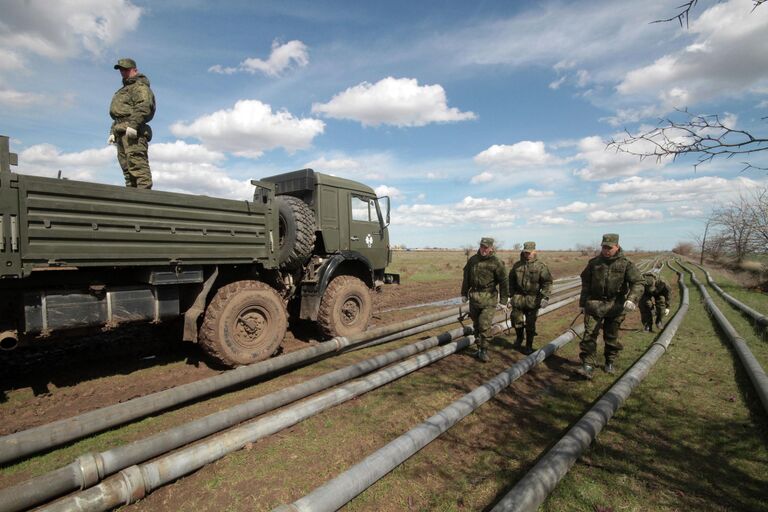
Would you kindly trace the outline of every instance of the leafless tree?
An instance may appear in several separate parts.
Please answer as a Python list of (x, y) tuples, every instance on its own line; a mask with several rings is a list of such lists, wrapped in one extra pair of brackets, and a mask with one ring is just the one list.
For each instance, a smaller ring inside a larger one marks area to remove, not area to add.
[(762, 188), (752, 193), (749, 204), (754, 225), (755, 246), (755, 250), (759, 252), (768, 252), (768, 188)]
[(727, 248), (733, 253), (738, 263), (742, 262), (747, 254), (755, 249), (755, 243), (756, 226), (752, 207), (748, 198), (742, 195), (738, 199), (713, 210), (712, 217), (713, 225), (720, 228), (720, 233), (725, 239)]
[(684, 256), (689, 256), (693, 251), (693, 244), (689, 242), (678, 242), (676, 246), (672, 250), (673, 253), (678, 254)]

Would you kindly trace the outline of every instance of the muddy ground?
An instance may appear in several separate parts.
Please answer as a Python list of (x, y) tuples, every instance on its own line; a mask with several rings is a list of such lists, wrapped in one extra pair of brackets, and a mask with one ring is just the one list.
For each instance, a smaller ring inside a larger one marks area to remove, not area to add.
[[(211, 376), (225, 370), (206, 359), (196, 344), (179, 342), (179, 325), (146, 326), (137, 325), (124, 327), (114, 332), (70, 339), (58, 339), (37, 347), (24, 347), (0, 354), (0, 403), (6, 402), (0, 423), (0, 435), (5, 435), (91, 410)], [(405, 284), (398, 286), (386, 286), (374, 296), (373, 327), (418, 316), (422, 311), (416, 308), (397, 313), (391, 310), (405, 306), (452, 298), (458, 295), (460, 285), (459, 281), (430, 284)], [(320, 342), (322, 338), (312, 325), (305, 322), (293, 322), (282, 346), (283, 352), (295, 351)], [(131, 377), (132, 372), (155, 367), (150, 378), (135, 379)], [(184, 365), (167, 365), (184, 360)]]

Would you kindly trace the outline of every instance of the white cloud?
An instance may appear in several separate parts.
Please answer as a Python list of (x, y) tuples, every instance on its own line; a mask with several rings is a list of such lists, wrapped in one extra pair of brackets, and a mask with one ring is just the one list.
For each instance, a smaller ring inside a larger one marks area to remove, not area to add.
[(519, 205), (510, 199), (499, 199), (477, 198), (467, 196), (460, 202), (446, 205), (424, 204), (402, 205), (396, 208), (392, 217), (394, 224), (424, 227), (450, 227), (465, 226), (480, 223), (487, 227), (511, 226), (518, 217), (516, 213)]
[(475, 156), (474, 161), (479, 165), (486, 168), (511, 170), (542, 166), (556, 163), (557, 159), (553, 156), (547, 153), (544, 142), (540, 141), (523, 141), (510, 145), (493, 145)]
[(0, 50), (14, 52), (15, 58), (20, 59), (19, 55), (31, 54), (50, 59), (72, 58), (84, 51), (93, 55), (100, 55), (104, 49), (111, 46), (137, 27), (143, 10), (127, 0), (60, 0), (53, 2), (45, 0), (28, 0), (23, 2), (13, 1), (3, 3), (3, 18), (0, 24)]
[(306, 45), (302, 42), (298, 40), (293, 40), (281, 45), (276, 39), (272, 44), (272, 50), (268, 59), (264, 60), (257, 58), (249, 58), (244, 60), (236, 67), (224, 67), (218, 64), (210, 67), (208, 71), (223, 74), (231, 74), (237, 72), (246, 72), (252, 74), (259, 72), (271, 77), (275, 77), (279, 76), (294, 64), (300, 67), (306, 66), (309, 62), (308, 50)]
[(544, 197), (551, 197), (555, 195), (555, 192), (550, 190), (544, 190), (528, 189), (525, 196), (537, 198)]
[(545, 215), (534, 215), (528, 219), (528, 224), (532, 224), (534, 225), (538, 224), (551, 225), (570, 225), (576, 222), (567, 218), (555, 216)]
[(385, 185), (381, 185), (374, 188), (375, 192), (378, 197), (387, 196), (394, 200), (397, 199), (401, 199), (405, 196), (398, 188), (390, 186)]
[(483, 172), (479, 174), (472, 177), (470, 181), (473, 184), (477, 184), (491, 182), (494, 178), (494, 174), (487, 172)]
[(115, 169), (115, 178), (108, 181), (123, 181), (122, 173), (117, 162), (115, 148), (110, 146), (98, 149), (92, 149), (71, 153), (62, 153), (60, 149), (50, 144), (38, 144), (22, 150), (19, 154), (19, 165), (16, 170), (20, 173), (50, 177), (56, 177), (59, 171), (62, 171), (62, 177), (82, 181), (100, 181), (99, 172), (112, 164)]
[(299, 119), (284, 110), (273, 113), (270, 106), (257, 100), (239, 100), (232, 109), (222, 110), (203, 116), (188, 124), (178, 122), (170, 126), (171, 132), (180, 137), (193, 137), (198, 139), (208, 148), (215, 151), (227, 151), (239, 156), (254, 158), (260, 157), (265, 151), (281, 147), (290, 152), (310, 147), (314, 137), (323, 133), (325, 125), (322, 121), (314, 119)]
[(553, 210), (558, 213), (579, 213), (587, 211), (594, 208), (597, 205), (594, 203), (587, 203), (579, 201), (575, 201), (567, 205), (558, 207)]
[(685, 48), (664, 55), (651, 64), (628, 72), (617, 88), (617, 92), (624, 96), (654, 97), (659, 100), (663, 108), (684, 107), (722, 95), (737, 96), (768, 78), (768, 54), (765, 50), (765, 35), (768, 31), (768, 17), (764, 10), (757, 9), (753, 13), (753, 3), (749, 0), (731, 0), (716, 3), (691, 22), (689, 32), (695, 36), (695, 40)]
[[(666, 161), (658, 162), (652, 158), (641, 159), (637, 156), (606, 149), (606, 142), (598, 136), (591, 136), (579, 140), (579, 152), (574, 159), (586, 161), (586, 166), (574, 171), (575, 175), (585, 180), (604, 180), (619, 176), (628, 176), (635, 175), (647, 170), (658, 169), (666, 165)], [(639, 147), (638, 150), (642, 151), (644, 147)]]
[(18, 107), (25, 107), (44, 104), (48, 102), (46, 97), (40, 94), (19, 91), (8, 89), (0, 89), (0, 105), (6, 106), (11, 108)]
[(667, 211), (670, 217), (683, 218), (700, 218), (704, 217), (704, 210), (698, 206), (681, 205), (677, 206), (672, 206), (667, 208)]
[(586, 217), (588, 221), (596, 223), (634, 222), (640, 222), (652, 220), (662, 220), (663, 216), (661, 212), (644, 209), (635, 209), (633, 210), (609, 211), (603, 210), (599, 210), (588, 213)]
[(375, 126), (387, 124), (403, 127), (408, 126), (423, 126), (436, 122), (454, 122), (475, 119), (476, 115), (471, 112), (461, 112), (456, 108), (448, 108), (445, 90), (439, 85), (419, 85), (417, 79), (387, 77), (374, 84), (364, 82), (337, 94), (328, 103), (313, 103), (312, 112), (338, 119), (349, 119), (361, 122), (364, 125)]
[(661, 202), (700, 201), (708, 204), (727, 198), (744, 190), (752, 189), (760, 186), (760, 182), (744, 177), (739, 177), (731, 180), (714, 176), (679, 180), (669, 179), (630, 177), (617, 182), (601, 184), (597, 192), (602, 195), (609, 195), (614, 194), (631, 196), (632, 201), (656, 203)]

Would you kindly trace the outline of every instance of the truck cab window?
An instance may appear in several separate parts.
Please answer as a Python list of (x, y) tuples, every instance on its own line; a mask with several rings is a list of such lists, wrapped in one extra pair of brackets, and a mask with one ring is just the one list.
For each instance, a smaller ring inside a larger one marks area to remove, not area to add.
[(378, 216), (374, 199), (360, 197), (358, 196), (351, 196), (351, 204), (352, 220), (356, 221), (371, 222), (378, 222)]

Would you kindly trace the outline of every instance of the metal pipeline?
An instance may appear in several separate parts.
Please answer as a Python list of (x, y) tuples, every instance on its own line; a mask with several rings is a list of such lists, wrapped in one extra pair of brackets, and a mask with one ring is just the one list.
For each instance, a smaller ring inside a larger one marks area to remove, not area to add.
[(768, 377), (760, 364), (750, 350), (746, 342), (738, 333), (722, 312), (717, 307), (704, 286), (696, 277), (694, 272), (684, 265), (679, 263), (690, 275), (694, 284), (696, 284), (705, 301), (706, 308), (714, 318), (723, 332), (729, 340), (742, 363), (752, 383), (755, 388), (765, 410), (768, 412)]
[[(210, 415), (141, 440), (97, 454), (86, 454), (64, 467), (28, 480), (15, 486), (0, 490), (0, 512), (11, 512), (26, 509), (74, 490), (88, 488), (110, 475), (122, 469), (158, 456), (164, 453), (239, 423), (373, 370), (458, 337), (472, 332), (472, 327), (461, 327), (389, 352), (310, 380)], [(566, 299), (542, 309), (543, 315), (566, 305), (573, 300)], [(456, 322), (452, 317), (427, 324), (432, 328)], [(368, 343), (382, 343), (401, 336), (397, 333)]]
[(396, 333), (406, 333), (402, 337), (433, 328), (425, 326), (436, 320), (453, 317), (463, 309), (459, 308), (435, 313), (380, 327), (350, 337), (337, 337), (318, 345), (279, 356), (254, 364), (237, 368), (218, 375), (113, 405), (16, 433), (0, 437), (0, 465), (24, 456), (60, 445), (86, 436), (178, 405), (284, 369), (295, 367), (333, 352), (338, 352), (347, 347), (356, 346), (370, 340)]
[(332, 390), (327, 391), (273, 414), (243, 425), (186, 448), (139, 466), (131, 466), (96, 486), (43, 507), (39, 511), (56, 512), (92, 512), (108, 510), (118, 506), (133, 503), (164, 484), (171, 482), (257, 440), (285, 429), (329, 408), (347, 401), (417, 370), (468, 346), (474, 342), (474, 336), (469, 336), (429, 351)]
[(150, 459), (169, 451), (323, 390), (450, 341), (458, 337), (471, 334), (472, 327), (462, 327), (420, 341), (269, 394), (237, 405), (140, 440), (96, 454), (86, 454), (64, 467), (0, 491), (0, 512), (9, 512), (23, 510), (77, 489), (84, 489), (92, 486), (107, 476), (127, 467)]
[(7, 330), (0, 332), (0, 350), (11, 351), (17, 348), (19, 344), (18, 335), (17, 330)]
[(667, 265), (678, 274), (678, 284), (681, 291), (681, 305), (676, 313), (656, 340), (647, 351), (600, 399), (536, 464), (493, 508), (491, 512), (528, 511), (535, 511), (544, 501), (581, 455), (589, 446), (607, 423), (631, 393), (647, 375), (652, 367), (666, 351), (689, 307), (689, 295), (681, 272)]
[(765, 315), (748, 306), (722, 290), (712, 278), (709, 272), (705, 268), (700, 265), (694, 264), (698, 268), (703, 271), (707, 279), (708, 284), (713, 287), (724, 300), (743, 312), (745, 314), (753, 319), (758, 326), (762, 329), (768, 328), (768, 315)]
[(557, 350), (575, 338), (583, 331), (583, 324), (574, 330), (570, 330), (474, 390), (364, 459), (353, 467), (291, 504), (279, 506), (273, 512), (335, 511), (341, 507), (389, 472), (501, 391)]

